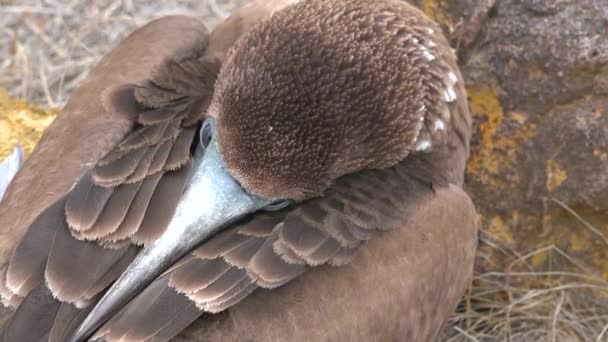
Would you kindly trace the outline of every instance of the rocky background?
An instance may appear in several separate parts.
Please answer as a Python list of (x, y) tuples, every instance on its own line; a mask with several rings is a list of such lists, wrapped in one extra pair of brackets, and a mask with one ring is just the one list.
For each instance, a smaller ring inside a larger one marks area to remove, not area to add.
[[(478, 207), (481, 230), (479, 254), (475, 277), (465, 298), (445, 329), (442, 339), (446, 341), (608, 341), (608, 0), (411, 0), (441, 25), (459, 56), (476, 125), (465, 187)], [(0, 86), (8, 89), (12, 95), (44, 108), (60, 108), (94, 63), (126, 34), (152, 18), (167, 14), (186, 13), (199, 15), (211, 26), (247, 0), (175, 0), (153, 3), (142, 0), (78, 0), (12, 1), (0, 0)], [(0, 90), (0, 159), (7, 155), (16, 138), (25, 143), (27, 152), (56, 111), (39, 109)]]

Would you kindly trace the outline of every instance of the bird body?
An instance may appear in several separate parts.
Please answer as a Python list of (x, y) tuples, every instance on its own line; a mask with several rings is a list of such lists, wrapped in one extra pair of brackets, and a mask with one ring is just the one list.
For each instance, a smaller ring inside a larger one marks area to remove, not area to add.
[(419, 341), (433, 339), (462, 294), (471, 276), (476, 240), (475, 212), (469, 198), (460, 188), (468, 155), (471, 124), (464, 87), (453, 52), (435, 24), (414, 7), (397, 0), (282, 1), (272, 0), (246, 7), (208, 34), (197, 20), (185, 17), (162, 18), (136, 31), (100, 62), (48, 130), (13, 182), (0, 208), (4, 240), (0, 256), (7, 264), (0, 273), (3, 303), (18, 308), (2, 334), (5, 341), (29, 340), (74, 341), (102, 337), (110, 341), (169, 340), (203, 315), (181, 338), (212, 340), (306, 340), (401, 339)]

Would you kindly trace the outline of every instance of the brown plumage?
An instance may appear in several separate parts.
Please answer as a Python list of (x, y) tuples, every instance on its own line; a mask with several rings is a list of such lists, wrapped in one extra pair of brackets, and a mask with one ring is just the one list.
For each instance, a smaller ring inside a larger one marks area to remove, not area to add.
[[(101, 62), (50, 128), (10, 188), (0, 208), (0, 226), (13, 241), (29, 226), (2, 275), (1, 293), (6, 304), (22, 303), (4, 331), (4, 340), (67, 339), (92, 308), (104, 289), (124, 271), (141, 245), (150, 245), (164, 234), (193, 168), (191, 154), (197, 143), (200, 123), (208, 116), (216, 119), (218, 146), (228, 171), (250, 193), (265, 198), (293, 199), (296, 204), (275, 212), (256, 212), (226, 228), (196, 248), (160, 276), (96, 332), (108, 340), (166, 340), (172, 338), (202, 314), (228, 311), (232, 318), (204, 315), (202, 337), (237, 341), (258, 332), (260, 338), (349, 340), (386, 337), (424, 340), (434, 337), (465, 287), (472, 268), (476, 231), (474, 209), (461, 189), (470, 135), (470, 120), (463, 83), (452, 52), (436, 25), (408, 4), (395, 0), (284, 1), (268, 0), (243, 9), (208, 35), (200, 23), (190, 18), (164, 18), (135, 32)], [(61, 145), (75, 148), (63, 158), (51, 158)], [(283, 323), (272, 315), (283, 310)], [(33, 177), (42, 170), (49, 177)], [(40, 319), (36, 329), (27, 327)]]

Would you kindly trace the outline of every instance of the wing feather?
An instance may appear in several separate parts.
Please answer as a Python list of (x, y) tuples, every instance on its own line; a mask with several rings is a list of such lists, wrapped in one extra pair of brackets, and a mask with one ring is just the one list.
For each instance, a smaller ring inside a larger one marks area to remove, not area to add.
[(176, 209), (174, 205), (167, 205), (167, 203), (178, 203), (186, 184), (187, 179), (192, 167), (192, 162), (188, 160), (187, 164), (175, 171), (170, 171), (164, 174), (160, 180), (153, 193), (148, 204), (145, 215), (139, 229), (131, 238), (137, 245), (145, 245), (154, 241), (160, 237), (165, 231)]
[(77, 183), (68, 196), (65, 206), (65, 212), (67, 223), (73, 230), (81, 232), (89, 229), (94, 225), (101, 213), (107, 201), (113, 192), (113, 188), (106, 188), (93, 183), (90, 173), (86, 173)]
[[(217, 313), (235, 305), (259, 287), (270, 289), (282, 286), (297, 277), (309, 267), (324, 265), (341, 266), (351, 261), (363, 243), (381, 231), (391, 229), (404, 222), (404, 204), (416, 203), (416, 199), (433, 193), (430, 184), (446, 185), (442, 175), (426, 165), (424, 160), (418, 160), (413, 157), (390, 169), (365, 171), (339, 179), (324, 197), (310, 200), (277, 212), (261, 212), (219, 233), (196, 249), (163, 276), (163, 280), (156, 280), (154, 287), (161, 285), (168, 287), (176, 294), (180, 294), (191, 300), (184, 303), (184, 311), (194, 303), (201, 312)], [(119, 317), (105, 325), (106, 336), (110, 342), (122, 334), (114, 335), (114, 331), (120, 331), (119, 321), (131, 321), (127, 310)], [(140, 310), (136, 313), (168, 322), (173, 318), (156, 309), (147, 313)], [(155, 300), (144, 291), (136, 298), (143, 303)], [(164, 341), (182, 329), (173, 329), (171, 336), (163, 335)], [(152, 335), (151, 331), (140, 335)], [(189, 315), (187, 322), (193, 320)]]
[(13, 293), (22, 297), (26, 296), (29, 292), (44, 281), (44, 271), (51, 248), (55, 233), (59, 229), (67, 229), (64, 212), (66, 199), (62, 198), (43, 211), (30, 226), (26, 232), (24, 237), (17, 246), (11, 258), (7, 267), (6, 278), (6, 287)]
[[(9, 321), (3, 333), (2, 338), (3, 341), (41, 341), (45, 340), (50, 332), (61, 303), (55, 300), (51, 292), (43, 283), (31, 290), (21, 303)], [(36, 325), (31, 323), (36, 321)]]
[(93, 306), (88, 306), (84, 308), (79, 308), (72, 304), (68, 303), (62, 303), (55, 318), (49, 335), (48, 342), (61, 342), (67, 340), (71, 333), (73, 333), (77, 328), (80, 322), (85, 319), (88, 314), (93, 308)]
[(107, 236), (118, 229), (128, 213), (130, 206), (138, 192), (142, 183), (140, 182), (131, 184), (127, 184), (117, 187), (108, 200), (102, 212), (95, 223), (92, 228), (86, 231), (80, 232), (80, 236), (86, 239), (92, 240), (96, 240)]
[(59, 300), (70, 303), (74, 303), (82, 298), (88, 289), (92, 287), (122, 256), (126, 252), (127, 246), (119, 249), (104, 248), (95, 242), (75, 240), (66, 227), (57, 229), (54, 241), (48, 259), (45, 272), (45, 279), (54, 296)]

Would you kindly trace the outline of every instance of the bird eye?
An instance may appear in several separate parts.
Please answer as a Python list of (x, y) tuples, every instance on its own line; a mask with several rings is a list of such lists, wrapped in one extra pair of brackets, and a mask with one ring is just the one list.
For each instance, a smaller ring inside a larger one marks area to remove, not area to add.
[(210, 119), (207, 119), (203, 124), (200, 130), (200, 143), (202, 147), (207, 148), (211, 142), (213, 137), (214, 129), (213, 125)]
[(264, 208), (265, 211), (277, 211), (287, 207), (288, 206), (292, 204), (292, 201), (288, 200), (278, 200), (271, 203), (265, 207)]

